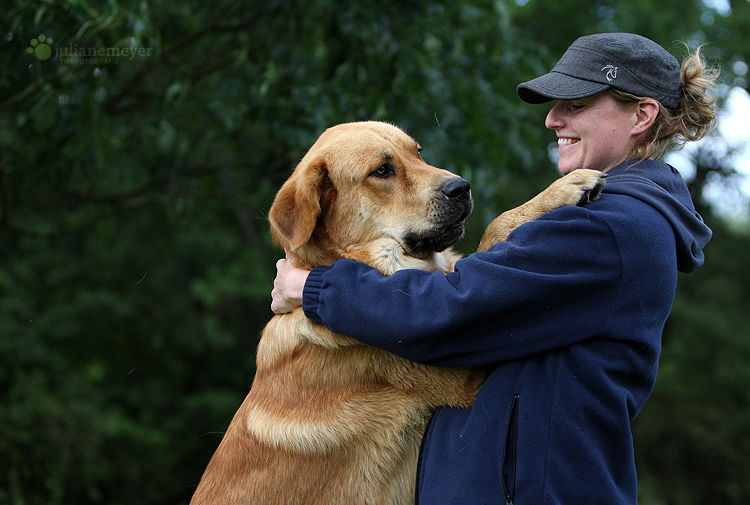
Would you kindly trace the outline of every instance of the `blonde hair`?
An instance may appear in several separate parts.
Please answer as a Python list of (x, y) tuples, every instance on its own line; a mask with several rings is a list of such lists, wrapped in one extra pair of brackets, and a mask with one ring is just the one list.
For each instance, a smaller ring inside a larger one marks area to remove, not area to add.
[[(690, 52), (683, 61), (681, 68), (681, 94), (678, 109), (669, 110), (659, 102), (659, 112), (652, 126), (640, 138), (632, 153), (632, 157), (642, 159), (659, 159), (671, 150), (680, 150), (687, 141), (700, 140), (716, 126), (716, 85), (720, 72), (719, 68), (709, 65), (702, 56), (699, 46), (694, 52)], [(608, 91), (618, 101), (629, 103), (638, 102), (646, 98), (636, 96), (613, 88)]]

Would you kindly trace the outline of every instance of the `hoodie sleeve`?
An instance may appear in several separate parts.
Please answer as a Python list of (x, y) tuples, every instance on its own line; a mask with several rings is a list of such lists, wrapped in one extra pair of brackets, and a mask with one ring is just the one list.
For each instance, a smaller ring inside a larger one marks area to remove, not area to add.
[(620, 282), (622, 267), (617, 243), (607, 224), (589, 208), (567, 207), (550, 213), (515, 230), (505, 242), (498, 243), (486, 252), (473, 254), (457, 263), (454, 272), (446, 275), (406, 269), (388, 277), (361, 263), (341, 259), (329, 267), (318, 267), (311, 272), (304, 290), (303, 308), (307, 316), (335, 331), (417, 362), (441, 366), (477, 366), (513, 359), (571, 344), (597, 335), (604, 327)]

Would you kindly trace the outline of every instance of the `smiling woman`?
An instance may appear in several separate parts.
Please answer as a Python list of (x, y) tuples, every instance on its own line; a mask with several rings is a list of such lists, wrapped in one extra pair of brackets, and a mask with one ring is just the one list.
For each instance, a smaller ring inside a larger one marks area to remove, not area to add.
[(605, 171), (629, 159), (661, 159), (672, 147), (681, 147), (687, 141), (699, 140), (714, 128), (716, 122), (715, 89), (719, 71), (707, 65), (698, 49), (686, 57), (681, 66), (671, 54), (650, 40), (628, 34), (598, 34), (577, 39), (549, 73), (518, 86), (518, 96), (530, 103), (542, 103), (557, 99), (544, 124), (557, 132), (559, 149), (558, 168), (563, 174), (582, 167)]

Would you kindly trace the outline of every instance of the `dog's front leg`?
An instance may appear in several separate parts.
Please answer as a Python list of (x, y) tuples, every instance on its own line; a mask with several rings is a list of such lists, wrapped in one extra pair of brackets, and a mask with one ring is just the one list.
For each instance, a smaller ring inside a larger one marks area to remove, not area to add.
[(512, 231), (523, 224), (534, 220), (546, 213), (560, 207), (567, 206), (583, 205), (595, 201), (599, 196), (602, 190), (606, 173), (600, 171), (584, 169), (578, 169), (555, 181), (549, 187), (533, 198), (520, 206), (503, 213), (489, 224), (479, 244), (478, 251), (486, 251), (491, 245), (505, 240)]

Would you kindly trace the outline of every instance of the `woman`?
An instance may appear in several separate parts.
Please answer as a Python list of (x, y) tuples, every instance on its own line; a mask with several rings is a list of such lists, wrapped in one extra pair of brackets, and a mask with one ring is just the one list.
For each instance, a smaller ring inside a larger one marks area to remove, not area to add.
[(680, 66), (676, 59), (654, 42), (636, 35), (613, 33), (581, 37), (572, 44), (551, 72), (518, 86), (519, 97), (529, 103), (555, 102), (544, 123), (558, 136), (560, 173), (586, 168), (609, 172), (605, 190), (598, 201), (584, 207), (564, 207), (516, 229), (507, 240), (458, 262), (454, 273), (446, 275), (405, 269), (388, 278), (365, 265), (345, 260), (308, 272), (279, 261), (272, 310), (282, 313), (302, 304), (308, 317), (338, 331), (416, 362), (440, 366), (485, 366), (490, 374), (471, 410), (440, 408), (432, 418), (421, 449), (417, 488), (418, 503), (441, 504), (594, 504), (637, 504), (637, 483), (630, 424), (651, 393), (655, 381), (663, 328), (673, 302), (678, 270), (692, 272), (703, 264), (702, 250), (712, 234), (695, 210), (684, 182), (673, 168), (657, 160), (677, 141), (701, 139), (713, 125), (716, 73), (706, 67), (697, 51)]

